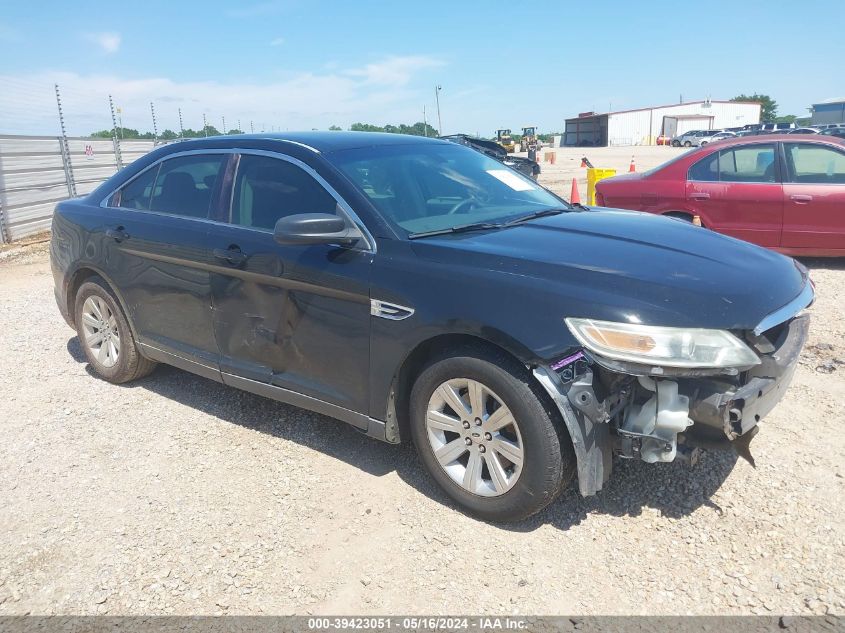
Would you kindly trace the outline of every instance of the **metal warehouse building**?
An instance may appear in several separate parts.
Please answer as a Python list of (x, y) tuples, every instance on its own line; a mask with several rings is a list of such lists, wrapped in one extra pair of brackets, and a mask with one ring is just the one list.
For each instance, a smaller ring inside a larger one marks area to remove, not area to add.
[(839, 99), (831, 99), (812, 105), (811, 125), (815, 125), (835, 123), (845, 123), (845, 98)]
[(761, 105), (757, 103), (706, 100), (670, 105), (598, 114), (593, 112), (580, 113), (578, 117), (566, 120), (564, 146), (597, 146), (654, 145), (659, 135), (674, 136), (691, 130), (732, 128), (760, 122)]

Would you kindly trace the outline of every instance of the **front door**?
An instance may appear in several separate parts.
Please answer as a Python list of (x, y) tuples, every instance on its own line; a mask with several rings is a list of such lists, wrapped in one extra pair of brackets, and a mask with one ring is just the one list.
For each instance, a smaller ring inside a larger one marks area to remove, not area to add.
[(209, 211), (218, 198), (222, 172), (227, 159), (226, 154), (188, 154), (168, 159), (144, 171), (111, 197), (107, 223), (103, 228), (103, 243), (111, 277), (121, 293), (137, 332), (140, 343), (161, 352), (190, 360), (197, 364), (193, 371), (210, 376), (217, 374), (218, 351), (212, 328), (210, 275), (208, 271), (213, 259), (206, 243)]
[(273, 229), (279, 217), (299, 213), (340, 213), (337, 200), (309, 168), (295, 160), (248, 153), (241, 155), (233, 185), (230, 223), (213, 225), (209, 242), (218, 261), (211, 275), (214, 331), (220, 352), (220, 364), (224, 379), (233, 375), (277, 386), (364, 414), (368, 409), (370, 315), (369, 276), (373, 254), (367, 244), (354, 247), (335, 245), (280, 245), (273, 239)]
[(785, 213), (782, 245), (787, 248), (830, 249), (845, 249), (845, 151), (817, 143), (787, 142), (783, 144), (787, 170), (787, 176), (784, 183), (784, 195)]
[(708, 227), (719, 232), (763, 246), (779, 247), (783, 216), (783, 189), (778, 174), (778, 164), (774, 144), (750, 144), (742, 146), (727, 148), (709, 155), (696, 163), (689, 169), (686, 195), (688, 208), (699, 215)]

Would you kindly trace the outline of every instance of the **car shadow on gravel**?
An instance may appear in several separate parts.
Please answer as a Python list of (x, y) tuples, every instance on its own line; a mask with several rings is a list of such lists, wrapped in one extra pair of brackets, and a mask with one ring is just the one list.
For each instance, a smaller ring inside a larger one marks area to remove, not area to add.
[[(391, 445), (369, 438), (343, 422), (227, 386), (166, 365), (159, 365), (152, 375), (118, 388), (145, 389), (210, 416), (314, 449), (375, 476), (383, 476), (394, 471), (406, 483), (428, 497), (457, 511), (462, 511), (428, 477), (413, 448), (407, 445)], [(680, 463), (656, 464), (614, 459), (614, 472), (602, 491), (594, 497), (582, 498), (574, 483), (548, 508), (525, 521), (512, 524), (495, 524), (498, 528), (513, 531), (532, 531), (544, 525), (552, 525), (564, 531), (584, 521), (589, 515), (636, 516), (651, 509), (671, 518), (686, 516), (702, 506), (711, 507), (715, 513), (722, 510), (709, 499), (718, 490), (735, 465), (737, 458), (733, 452), (704, 453), (695, 467)], [(75, 361), (86, 364), (86, 372), (99, 379), (89, 366), (77, 338), (73, 337), (67, 342), (67, 350)]]
[(802, 257), (797, 259), (805, 266), (811, 270), (819, 269), (828, 270), (835, 270), (840, 271), (845, 270), (845, 257), (833, 258), (820, 258)]

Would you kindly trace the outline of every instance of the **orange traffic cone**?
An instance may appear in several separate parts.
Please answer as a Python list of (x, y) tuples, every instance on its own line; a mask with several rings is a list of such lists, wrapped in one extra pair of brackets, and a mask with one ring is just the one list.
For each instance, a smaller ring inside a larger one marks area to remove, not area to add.
[(636, 172), (635, 159), (633, 155), (632, 158), (629, 168), (629, 173), (632, 172)]
[(570, 202), (572, 204), (581, 204), (580, 196), (577, 183), (576, 178), (573, 178), (571, 187)]

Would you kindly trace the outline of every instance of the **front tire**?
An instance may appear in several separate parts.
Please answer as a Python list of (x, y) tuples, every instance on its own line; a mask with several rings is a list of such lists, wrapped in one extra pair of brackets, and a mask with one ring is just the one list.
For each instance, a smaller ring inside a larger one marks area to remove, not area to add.
[(684, 141), (684, 146), (688, 148), (692, 146), (692, 143), (690, 141), (686, 141), (685, 143)]
[(157, 363), (141, 356), (129, 324), (114, 294), (104, 281), (98, 277), (92, 277), (82, 284), (77, 293), (75, 303), (75, 321), (81, 346), (91, 366), (98, 375), (110, 382), (118, 384), (128, 382), (145, 376), (152, 372)]
[(410, 404), (412, 437), (425, 467), (437, 483), (455, 501), (478, 518), (494, 521), (519, 521), (539, 511), (555, 499), (574, 474), (574, 455), (568, 434), (562, 429), (558, 413), (523, 367), (505, 355), (483, 350), (466, 349), (453, 356), (434, 361), (421, 372), (412, 389)]

